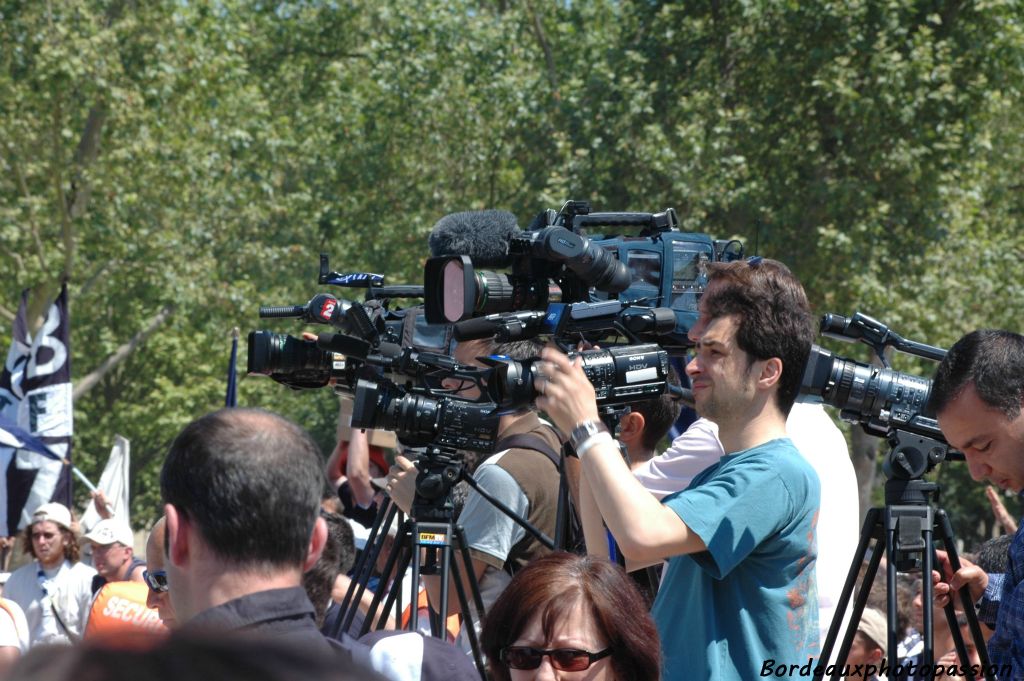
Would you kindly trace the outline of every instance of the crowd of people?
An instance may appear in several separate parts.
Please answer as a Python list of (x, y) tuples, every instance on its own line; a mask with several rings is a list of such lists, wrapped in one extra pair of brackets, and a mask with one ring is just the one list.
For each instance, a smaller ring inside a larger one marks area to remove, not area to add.
[[(820, 406), (795, 403), (814, 332), (810, 307), (800, 283), (781, 262), (754, 258), (710, 265), (698, 322), (690, 331), (695, 353), (686, 368), (699, 418), (662, 453), (654, 451), (680, 412), (668, 396), (635, 405), (612, 432), (601, 418), (594, 388), (578, 362), (536, 342), (463, 341), (452, 348), (458, 363), (481, 365), (485, 356), (539, 357), (536, 405), (501, 415), (494, 454), (465, 456), (473, 480), (456, 483), (442, 505), (461, 529), (451, 537), (456, 562), (466, 549), (463, 570), (423, 569), (419, 582), (393, 568), (385, 550), (363, 572), (369, 592), (350, 601), (357, 554), (405, 539), (408, 525), (380, 526), (390, 507), (414, 517), (425, 503), (415, 452), (400, 449), (390, 460), (385, 451), (397, 445), (388, 435), (349, 428), (350, 409), (342, 406), (338, 448), (326, 461), (303, 428), (266, 410), (237, 408), (215, 411), (186, 425), (168, 449), (159, 481), (164, 506), (146, 541), (145, 561), (134, 555), (132, 531), (115, 518), (106, 518), (80, 538), (70, 510), (54, 502), (37, 508), (23, 538), (28, 562), (9, 575), (0, 600), (0, 679), (239, 678), (478, 679), (474, 640), (491, 679), (742, 679), (804, 675), (818, 656), (856, 550), (860, 520), (856, 481), (844, 438)], [(1015, 491), (1024, 490), (1024, 337), (1006, 331), (969, 333), (952, 348), (937, 372), (932, 400), (944, 436), (967, 457), (972, 476)], [(964, 586), (978, 607), (999, 679), (1024, 679), (1024, 534), (982, 548), (955, 571), (943, 552), (932, 579), (939, 608)], [(920, 625), (911, 615), (920, 587), (900, 577), (901, 608), (887, 613), (887, 600), (873, 590), (849, 649), (844, 677), (908, 679), (929, 678), (902, 663), (921, 659)], [(955, 632), (937, 616), (931, 646), (942, 665), (978, 664), (975, 652), (962, 662), (951, 644)], [(564, 535), (559, 509), (563, 481), (582, 536), (570, 553), (546, 539)], [(889, 621), (901, 617), (899, 658), (887, 661)], [(480, 605), (465, 613), (461, 598), (450, 597), (440, 613), (443, 592), (480, 595)], [(451, 380), (446, 387), (468, 399), (479, 395), (479, 385)], [(398, 547), (418, 561), (421, 542)], [(391, 592), (393, 608), (369, 612)], [(420, 630), (403, 631), (415, 619)]]

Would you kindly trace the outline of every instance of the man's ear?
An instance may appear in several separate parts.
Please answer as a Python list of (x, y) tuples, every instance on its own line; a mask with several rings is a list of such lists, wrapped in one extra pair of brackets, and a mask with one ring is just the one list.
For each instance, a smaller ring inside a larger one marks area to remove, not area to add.
[(182, 566), (187, 562), (190, 554), (190, 539), (191, 525), (187, 517), (179, 512), (172, 504), (165, 504), (164, 511), (166, 519), (165, 554), (167, 559), (176, 566)]
[(619, 423), (619, 429), (618, 438), (627, 444), (638, 441), (644, 431), (645, 425), (645, 419), (643, 415), (637, 412), (631, 411), (622, 416)]
[(764, 361), (758, 380), (758, 384), (765, 389), (770, 388), (778, 384), (781, 379), (783, 364), (780, 358), (774, 357)]
[(307, 556), (302, 569), (303, 573), (311, 569), (319, 559), (326, 544), (328, 532), (326, 522), (323, 517), (318, 516), (315, 522), (308, 547)]

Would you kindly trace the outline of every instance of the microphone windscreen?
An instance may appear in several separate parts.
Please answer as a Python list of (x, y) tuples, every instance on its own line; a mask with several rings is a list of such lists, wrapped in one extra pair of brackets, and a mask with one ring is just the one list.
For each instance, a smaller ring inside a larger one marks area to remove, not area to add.
[(504, 267), (510, 264), (508, 254), (509, 242), (519, 231), (515, 216), (511, 212), (495, 210), (457, 212), (444, 216), (436, 223), (429, 236), (428, 241), (432, 257), (444, 256), (465, 255), (470, 257), (475, 267)]

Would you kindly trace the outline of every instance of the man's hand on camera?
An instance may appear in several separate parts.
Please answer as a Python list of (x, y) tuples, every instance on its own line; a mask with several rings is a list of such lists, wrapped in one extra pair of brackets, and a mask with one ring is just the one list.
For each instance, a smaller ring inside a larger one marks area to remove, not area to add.
[(415, 464), (404, 457), (400, 455), (395, 457), (395, 462), (388, 471), (386, 490), (392, 501), (406, 514), (410, 512), (415, 494), (417, 471)]
[[(960, 560), (961, 568), (954, 573), (946, 551), (936, 551), (938, 557), (940, 571), (932, 571), (934, 604), (938, 607), (943, 607), (950, 602), (951, 594), (964, 586), (968, 586), (972, 602), (977, 602), (984, 593), (989, 581), (988, 576), (980, 567), (962, 558)], [(953, 604), (958, 610), (963, 606), (957, 598)]]
[(536, 401), (536, 406), (548, 415), (563, 434), (569, 434), (580, 422), (599, 419), (594, 388), (582, 370), (581, 359), (571, 362), (565, 354), (553, 348), (546, 348), (540, 353), (543, 360), (541, 368), (543, 375), (537, 388), (540, 395)]

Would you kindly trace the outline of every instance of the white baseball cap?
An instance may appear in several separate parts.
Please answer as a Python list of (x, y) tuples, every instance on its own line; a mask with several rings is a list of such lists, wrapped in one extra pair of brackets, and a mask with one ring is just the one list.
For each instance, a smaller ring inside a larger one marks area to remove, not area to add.
[(71, 530), (71, 517), (70, 512), (66, 506), (57, 502), (49, 502), (38, 507), (33, 514), (31, 524), (47, 521), (52, 522), (66, 529)]
[(99, 521), (90, 532), (83, 536), (81, 541), (90, 541), (102, 545), (109, 545), (116, 542), (132, 548), (134, 541), (134, 537), (130, 528), (125, 524), (113, 518), (108, 518)]

